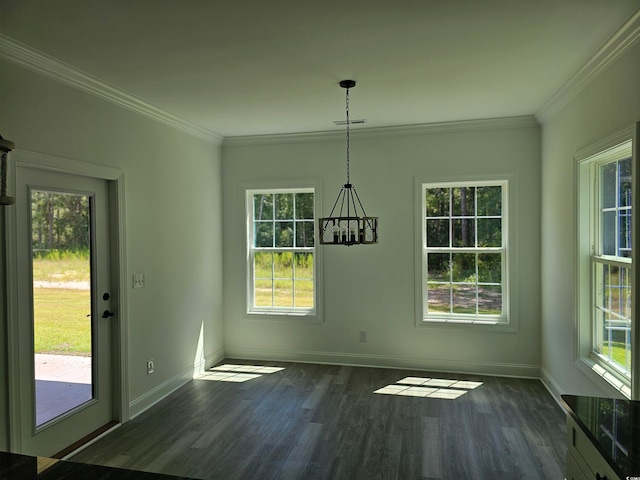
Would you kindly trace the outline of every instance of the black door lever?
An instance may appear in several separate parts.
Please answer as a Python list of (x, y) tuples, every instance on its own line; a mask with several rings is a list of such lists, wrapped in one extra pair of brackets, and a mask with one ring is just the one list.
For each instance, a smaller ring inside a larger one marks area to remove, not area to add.
[(108, 310), (105, 310), (102, 315), (102, 318), (108, 318), (114, 316), (114, 313)]

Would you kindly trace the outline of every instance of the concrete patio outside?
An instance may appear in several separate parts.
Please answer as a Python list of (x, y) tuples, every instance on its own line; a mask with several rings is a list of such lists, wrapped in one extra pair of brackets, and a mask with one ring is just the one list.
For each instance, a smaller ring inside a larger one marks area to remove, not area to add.
[(41, 425), (88, 401), (92, 398), (92, 361), (91, 357), (65, 355), (35, 354), (36, 406), (36, 425)]

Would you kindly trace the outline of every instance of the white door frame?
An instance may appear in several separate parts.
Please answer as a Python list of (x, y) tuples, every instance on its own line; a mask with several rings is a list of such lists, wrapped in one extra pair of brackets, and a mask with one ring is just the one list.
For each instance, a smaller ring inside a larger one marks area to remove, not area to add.
[[(111, 291), (115, 296), (113, 307), (116, 312), (118, 321), (113, 323), (112, 328), (113, 418), (121, 424), (129, 420), (128, 340), (127, 289), (125, 247), (125, 196), (124, 173), (121, 169), (92, 164), (30, 151), (16, 150), (10, 154), (15, 166), (10, 181), (15, 192), (16, 172), (18, 167), (27, 167), (106, 180), (108, 184), (109, 220), (110, 233)], [(9, 451), (20, 454), (22, 448), (21, 407), (18, 350), (18, 337), (17, 244), (17, 220), (15, 207), (6, 208), (6, 234), (5, 242), (7, 263), (6, 268), (7, 283), (6, 290), (8, 320), (7, 337), (8, 363)]]

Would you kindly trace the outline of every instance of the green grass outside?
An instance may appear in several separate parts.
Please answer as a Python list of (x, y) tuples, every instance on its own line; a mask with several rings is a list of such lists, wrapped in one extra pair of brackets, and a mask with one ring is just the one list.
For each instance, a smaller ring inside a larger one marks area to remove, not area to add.
[(86, 290), (78, 290), (43, 288), (35, 288), (34, 293), (34, 341), (35, 353), (91, 356), (91, 319), (87, 316), (91, 311), (90, 292)]
[[(288, 281), (276, 280), (273, 295), (273, 306), (282, 307), (292, 307), (294, 302), (293, 281)], [(313, 282), (306, 280), (298, 280), (295, 284), (295, 307), (304, 308), (312, 308), (314, 299), (313, 288)], [(256, 306), (263, 306), (272, 307), (272, 299), (271, 280), (255, 280), (254, 302)]]
[[(296, 280), (294, 293), (294, 282), (291, 278), (293, 271), (291, 264), (277, 260), (277, 256), (273, 266), (271, 262), (271, 254), (261, 254), (255, 265), (255, 279), (254, 302), (257, 307), (284, 307), (313, 308), (314, 297), (313, 284), (313, 269), (312, 264), (296, 265), (295, 272)], [(275, 278), (273, 285), (273, 299), (272, 296), (272, 283), (271, 278), (272, 272)]]
[(77, 281), (90, 281), (90, 265), (89, 260), (80, 258), (76, 259), (55, 260), (49, 259), (39, 259), (37, 258), (33, 260), (33, 277), (34, 281), (64, 282)]
[[(34, 288), (34, 353), (91, 356), (91, 320), (87, 315), (91, 313), (90, 291), (54, 288)], [(85, 258), (43, 259), (35, 258), (33, 262), (33, 281), (63, 282), (78, 281), (90, 281), (90, 270), (89, 261)]]
[[(622, 343), (614, 342), (611, 348), (611, 352), (612, 360), (619, 365), (624, 368), (629, 372), (631, 368), (630, 360), (631, 359), (627, 360), (626, 355), (625, 345)], [(606, 346), (603, 346), (601, 355), (607, 358), (609, 358), (610, 347)]]

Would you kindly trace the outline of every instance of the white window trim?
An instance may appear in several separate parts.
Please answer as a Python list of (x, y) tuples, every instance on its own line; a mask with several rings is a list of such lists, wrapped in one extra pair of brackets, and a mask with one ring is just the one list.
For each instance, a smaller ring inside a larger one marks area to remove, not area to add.
[[(305, 179), (303, 180), (281, 180), (254, 182), (241, 185), (242, 204), (244, 208), (245, 221), (244, 242), (244, 287), (245, 291), (244, 300), (244, 318), (251, 320), (262, 320), (291, 321), (297, 323), (322, 323), (323, 319), (323, 272), (322, 250), (318, 245), (317, 220), (321, 215), (322, 198), (321, 193), (321, 182), (316, 179)], [(278, 193), (300, 191), (305, 189), (313, 190), (314, 196), (314, 295), (314, 309), (290, 309), (274, 307), (270, 308), (264, 307), (252, 308), (253, 292), (250, 244), (252, 240), (253, 230), (252, 206), (251, 201), (253, 193), (267, 191)]]
[[(576, 213), (574, 230), (576, 242), (575, 253), (575, 323), (574, 356), (576, 366), (589, 378), (604, 391), (613, 396), (623, 395), (628, 398), (638, 398), (638, 369), (639, 347), (636, 315), (637, 295), (637, 261), (633, 261), (631, 265), (632, 293), (632, 365), (631, 380), (613, 365), (603, 359), (593, 351), (593, 337), (594, 333), (592, 305), (592, 247), (597, 230), (598, 219), (592, 219), (592, 212), (598, 210), (595, 182), (596, 175), (595, 170), (600, 164), (632, 156), (632, 211), (638, 212), (637, 177), (637, 152), (631, 152), (631, 143), (637, 151), (637, 144), (634, 137), (634, 128), (628, 128), (577, 152), (574, 157), (574, 168)], [(632, 243), (633, 259), (635, 256), (639, 229), (634, 212), (632, 223), (633, 232)], [(579, 208), (586, 205), (590, 208)]]
[[(415, 327), (436, 328), (458, 328), (497, 332), (515, 332), (519, 330), (519, 323), (517, 301), (518, 296), (517, 245), (517, 219), (515, 215), (517, 187), (517, 175), (513, 173), (498, 173), (491, 175), (467, 175), (414, 177), (415, 255)], [(470, 186), (479, 186), (491, 184), (503, 186), (503, 228), (506, 233), (505, 243), (506, 261), (503, 265), (503, 287), (504, 319), (495, 319), (491, 317), (460, 316), (460, 317), (445, 315), (426, 320), (423, 313), (425, 309), (423, 293), (425, 289), (426, 275), (423, 258), (424, 252), (424, 235), (425, 229), (423, 187), (426, 183), (430, 186), (451, 186), (452, 184)]]

